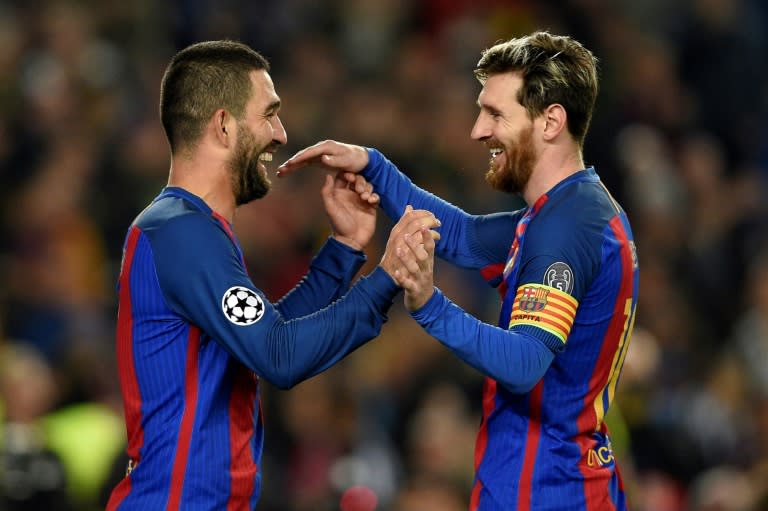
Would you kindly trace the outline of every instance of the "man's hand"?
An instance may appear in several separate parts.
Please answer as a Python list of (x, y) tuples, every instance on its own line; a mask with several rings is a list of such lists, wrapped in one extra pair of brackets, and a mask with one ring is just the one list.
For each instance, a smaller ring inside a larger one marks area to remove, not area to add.
[(397, 283), (404, 289), (404, 304), (407, 310), (412, 311), (419, 309), (430, 299), (434, 291), (434, 261), (435, 239), (432, 234), (435, 232), (423, 227), (420, 232), (407, 238), (408, 249), (399, 254), (403, 266), (394, 272)]
[(405, 305), (408, 310), (415, 310), (423, 306), (432, 295), (434, 290), (433, 275), (435, 241), (440, 238), (439, 233), (431, 229), (441, 226), (439, 220), (430, 212), (426, 210), (413, 210), (412, 206), (407, 206), (404, 214), (392, 230), (380, 265), (405, 291)]
[(362, 250), (368, 243), (374, 234), (376, 225), (376, 212), (379, 201), (379, 196), (373, 192), (371, 185), (361, 176), (340, 171), (333, 177), (327, 174), (321, 192), (325, 208), (331, 223), (334, 238), (339, 241), (357, 250)]
[(325, 140), (298, 152), (277, 168), (277, 176), (281, 177), (308, 165), (318, 165), (328, 170), (342, 171), (352, 173), (358, 173), (367, 165), (369, 160), (367, 151), (364, 147), (342, 143), (331, 140)]

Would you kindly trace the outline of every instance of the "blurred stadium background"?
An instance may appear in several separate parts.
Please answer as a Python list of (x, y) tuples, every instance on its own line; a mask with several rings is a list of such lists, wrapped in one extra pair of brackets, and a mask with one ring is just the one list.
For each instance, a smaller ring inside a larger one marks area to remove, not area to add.
[[(489, 190), (482, 178), (488, 151), (469, 139), (479, 86), (471, 73), (483, 47), (540, 28), (577, 37), (600, 58), (602, 89), (585, 154), (627, 210), (633, 223), (641, 264), (640, 302), (634, 336), (609, 424), (634, 511), (768, 511), (768, 4), (762, 0), (368, 0), (84, 1), (0, 1), (0, 510), (102, 510), (106, 496), (124, 469), (124, 430), (114, 356), (115, 283), (124, 233), (132, 219), (165, 183), (169, 153), (156, 114), (161, 73), (174, 51), (201, 39), (232, 38), (247, 42), (270, 59), (290, 144), (278, 153), (278, 161), (325, 137), (379, 147), (419, 184), (476, 213), (520, 207), (519, 201)], [(479, 419), (481, 377), (420, 331), (397, 303), (381, 336), (326, 373), (285, 392), (263, 385), (267, 432), (261, 511), (334, 510), (347, 487), (366, 484), (378, 493), (380, 511), (464, 511), (472, 477), (474, 436)], [(275, 299), (293, 285), (328, 232), (319, 197), (320, 172), (308, 172), (277, 181), (269, 197), (238, 212), (237, 228), (254, 282)], [(479, 276), (438, 264), (437, 282), (451, 298), (479, 317), (494, 323), (499, 305)], [(382, 217), (366, 270), (378, 260), (391, 223)]]

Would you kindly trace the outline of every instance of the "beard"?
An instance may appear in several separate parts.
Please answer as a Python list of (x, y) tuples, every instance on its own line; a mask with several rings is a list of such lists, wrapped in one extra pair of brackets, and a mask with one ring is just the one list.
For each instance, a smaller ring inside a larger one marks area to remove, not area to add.
[(232, 189), (236, 206), (243, 205), (265, 196), (271, 187), (271, 182), (266, 173), (261, 171), (259, 167), (260, 162), (259, 155), (269, 146), (258, 147), (255, 137), (249, 128), (241, 123), (238, 130), (240, 134), (235, 147), (235, 151), (229, 163), (229, 168), (231, 175)]
[(534, 166), (537, 160), (537, 155), (533, 143), (533, 126), (529, 126), (521, 132), (511, 147), (504, 147), (505, 162), (503, 168), (491, 160), (489, 169), (485, 176), (486, 181), (496, 190), (508, 193), (522, 194), (532, 174)]

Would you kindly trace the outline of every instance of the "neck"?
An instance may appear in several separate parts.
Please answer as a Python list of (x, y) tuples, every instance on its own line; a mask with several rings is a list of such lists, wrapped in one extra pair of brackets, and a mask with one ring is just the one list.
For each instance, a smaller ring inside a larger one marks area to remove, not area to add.
[(223, 217), (232, 224), (236, 207), (228, 171), (225, 164), (196, 156), (186, 157), (179, 155), (174, 155), (172, 159), (169, 174), (168, 186), (179, 187), (199, 197), (214, 211)]
[(573, 151), (561, 153), (555, 152), (547, 153), (542, 154), (538, 161), (524, 190), (522, 196), (528, 206), (533, 206), (538, 199), (560, 182), (575, 173), (585, 168), (582, 156), (580, 150), (576, 149)]

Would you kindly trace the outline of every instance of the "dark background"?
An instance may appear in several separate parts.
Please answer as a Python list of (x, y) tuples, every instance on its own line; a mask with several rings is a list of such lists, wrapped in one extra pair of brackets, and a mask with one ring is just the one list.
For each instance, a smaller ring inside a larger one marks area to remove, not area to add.
[[(0, 1), (0, 417), (0, 509), (98, 510), (122, 471), (125, 436), (114, 358), (115, 281), (127, 225), (166, 182), (170, 154), (156, 114), (160, 77), (172, 54), (188, 44), (202, 39), (231, 38), (246, 42), (269, 58), (289, 141), (272, 167), (306, 145), (328, 137), (380, 148), (420, 185), (476, 214), (520, 207), (520, 200), (491, 191), (483, 179), (488, 150), (469, 139), (480, 86), (471, 74), (481, 50), (501, 40), (541, 29), (576, 37), (600, 58), (601, 92), (584, 154), (631, 216), (641, 264), (640, 302), (632, 342), (609, 422), (633, 511), (768, 510), (768, 240), (766, 203), (768, 180), (768, 4), (760, 0), (597, 0), (541, 1), (448, 0), (278, 1)], [(262, 385), (267, 428), (260, 511), (338, 510), (341, 492), (357, 483), (377, 491), (380, 511), (465, 510), (472, 479), (474, 437), (480, 417), (481, 376), (461, 363), (411, 321), (398, 301), (381, 336), (331, 370), (286, 392)], [(275, 300), (292, 287), (329, 231), (318, 195), (322, 173), (309, 171), (276, 181), (270, 196), (238, 211), (236, 225), (254, 283)], [(478, 275), (437, 264), (437, 284), (467, 311), (495, 324), (499, 300)], [(391, 224), (383, 215), (365, 272), (378, 261)]]

